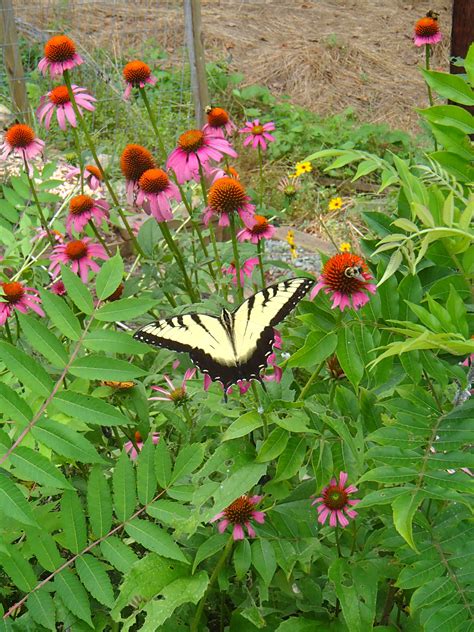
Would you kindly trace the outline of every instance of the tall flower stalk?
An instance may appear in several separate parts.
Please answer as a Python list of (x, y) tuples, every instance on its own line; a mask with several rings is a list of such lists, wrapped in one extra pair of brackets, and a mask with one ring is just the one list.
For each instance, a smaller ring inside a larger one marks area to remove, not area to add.
[(46, 233), (51, 246), (54, 248), (55, 242), (43, 212), (42, 207), (37, 194), (33, 178), (30, 174), (30, 170), (26, 158), (24, 158), (25, 173), (26, 173), (29, 185), (36, 207), (37, 207), (41, 223), (42, 226)]
[(243, 292), (241, 275), (240, 270), (240, 265), (238, 248), (234, 214), (229, 214), (230, 224), (230, 228), (232, 244), (234, 259), (234, 263), (236, 271), (237, 291), (238, 297), (240, 301), (243, 301)]
[(106, 187), (110, 195), (134, 246), (138, 253), (144, 258), (145, 255), (137, 240), (123, 211), (117, 196), (103, 168), (98, 156), (94, 143), (83, 118), (78, 108), (72, 88), (71, 81), (68, 70), (64, 70), (63, 76), (76, 117), (83, 132), (94, 160), (101, 173)]
[(148, 114), (149, 119), (156, 137), (160, 151), (160, 159), (164, 162), (166, 160), (167, 154), (164, 143), (158, 128), (157, 123), (150, 104), (146, 91), (144, 87), (139, 88), (140, 95), (143, 101)]

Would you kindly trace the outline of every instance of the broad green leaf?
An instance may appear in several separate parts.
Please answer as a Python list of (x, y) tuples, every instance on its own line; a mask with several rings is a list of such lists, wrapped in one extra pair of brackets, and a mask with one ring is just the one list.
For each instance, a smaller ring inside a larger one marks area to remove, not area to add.
[(69, 370), (72, 375), (91, 380), (105, 380), (126, 381), (148, 374), (144, 370), (128, 362), (98, 355), (91, 355), (78, 358), (73, 362)]
[(23, 314), (19, 313), (19, 319), (22, 330), (31, 346), (40, 353), (55, 367), (63, 368), (66, 364), (69, 357), (62, 343), (54, 335), (38, 318), (28, 314)]
[(27, 601), (28, 611), (34, 621), (43, 627), (54, 632), (56, 629), (56, 613), (53, 599), (47, 591), (45, 587), (43, 587), (30, 594)]
[(32, 567), (29, 563), (23, 556), (20, 551), (16, 549), (11, 545), (4, 544), (0, 553), (0, 564), (12, 581), (21, 591), (28, 592), (36, 586), (37, 579)]
[(104, 475), (103, 471), (98, 467), (94, 467), (90, 472), (87, 489), (87, 502), (90, 525), (93, 535), (97, 538), (105, 536), (110, 531), (112, 524), (112, 500), (108, 480)]
[(157, 482), (155, 470), (155, 465), (154, 461), (155, 457), (155, 447), (152, 440), (152, 436), (150, 433), (137, 458), (137, 488), (139, 501), (144, 505), (150, 502), (155, 494), (157, 486)]
[(223, 551), (228, 540), (228, 536), (224, 534), (217, 534), (205, 539), (196, 552), (195, 558), (193, 563), (192, 572), (193, 574), (200, 563), (219, 552)]
[(366, 175), (367, 175), (380, 168), (380, 164), (377, 161), (370, 159), (364, 160), (359, 163), (356, 173), (352, 179), (352, 183), (357, 180)]
[[(315, 632), (319, 626), (317, 621), (299, 617), (292, 617), (282, 622), (278, 627), (275, 632)], [(376, 628), (376, 630), (382, 632), (381, 628)]]
[(96, 294), (99, 299), (103, 300), (111, 296), (121, 283), (124, 275), (124, 268), (123, 261), (118, 250), (117, 253), (103, 264), (96, 278)]
[(23, 384), (33, 392), (44, 397), (48, 397), (54, 386), (54, 384), (51, 378), (42, 366), (37, 363), (34, 359), (18, 348), (4, 341), (0, 341), (0, 359), (5, 365), (18, 379)]
[(92, 628), (94, 628), (91, 618), (91, 612), (89, 599), (85, 590), (81, 583), (68, 567), (55, 576), (54, 585), (58, 594), (69, 610), (79, 618), (87, 623)]
[(423, 585), (443, 574), (445, 569), (442, 562), (438, 559), (433, 559), (425, 560), (421, 559), (412, 565), (404, 567), (400, 573), (396, 582), (396, 586), (402, 589), (412, 589)]
[(156, 306), (156, 300), (150, 299), (133, 297), (131, 298), (120, 299), (103, 305), (97, 312), (95, 316), (97, 320), (109, 322), (122, 321), (127, 321), (147, 313), (146, 312)]
[(6, 516), (15, 520), (23, 524), (37, 526), (36, 520), (34, 518), (29, 505), (25, 498), (16, 485), (0, 470), (0, 512)]
[(378, 287), (379, 287), (398, 270), (401, 264), (402, 264), (403, 258), (402, 254), (400, 250), (396, 250), (391, 254), (389, 261), (382, 277), (378, 282)]
[(134, 468), (130, 459), (126, 452), (122, 451), (114, 470), (113, 477), (113, 492), (114, 508), (117, 518), (120, 522), (124, 522), (129, 519), (134, 512), (137, 504)]
[(266, 464), (249, 463), (243, 466), (220, 484), (219, 488), (213, 495), (215, 504), (202, 518), (203, 522), (206, 522), (229, 505), (243, 494), (249, 494), (254, 486), (266, 472)]
[(276, 472), (273, 481), (276, 482), (286, 480), (294, 476), (298, 471), (302, 465), (306, 454), (306, 438), (298, 436), (291, 436), (284, 451), (279, 458)]
[(369, 561), (352, 562), (346, 559), (338, 558), (329, 566), (329, 579), (333, 582), (336, 593), (340, 601), (344, 618), (349, 629), (353, 632), (366, 632), (373, 629), (375, 614), (378, 578), (377, 569), (374, 563)]
[(87, 287), (77, 275), (71, 271), (68, 267), (61, 265), (61, 276), (69, 298), (84, 314), (91, 315), (94, 310), (92, 295)]
[(163, 488), (168, 487), (171, 481), (172, 463), (168, 448), (165, 441), (160, 441), (155, 448), (155, 471), (158, 483)]
[(111, 609), (114, 604), (114, 594), (111, 582), (105, 570), (103, 563), (93, 556), (89, 554), (79, 557), (75, 562), (75, 566), (82, 583), (92, 596), (100, 603)]
[(31, 550), (34, 554), (40, 565), (46, 570), (52, 572), (56, 570), (64, 561), (59, 554), (55, 540), (44, 528), (27, 528), (28, 543)]
[(274, 429), (260, 447), (257, 457), (257, 462), (261, 462), (263, 463), (277, 458), (285, 449), (289, 438), (289, 433), (284, 429), (279, 427)]
[(337, 336), (332, 332), (326, 333), (313, 331), (309, 333), (303, 346), (299, 349), (288, 359), (288, 367), (300, 367), (312, 369), (331, 355), (335, 351), (337, 343)]
[(395, 483), (408, 482), (416, 479), (419, 473), (417, 469), (405, 467), (397, 467), (381, 466), (368, 471), (359, 480), (359, 482), (368, 481), (373, 481), (381, 483)]
[(414, 612), (425, 606), (431, 605), (441, 600), (446, 601), (450, 595), (452, 595), (455, 590), (455, 586), (451, 578), (446, 576), (442, 576), (430, 581), (414, 591), (410, 601), (410, 609)]
[(277, 567), (276, 562), (275, 553), (271, 544), (270, 541), (263, 538), (258, 538), (251, 544), (252, 560), (252, 564), (263, 580), (265, 585), (269, 586)]
[(161, 499), (156, 501), (147, 507), (147, 513), (161, 523), (172, 527), (177, 528), (181, 525), (189, 520), (191, 514), (190, 509), (179, 502), (165, 499)]
[(116, 537), (110, 536), (101, 542), (100, 546), (103, 557), (113, 566), (122, 573), (127, 573), (130, 569), (139, 559), (130, 546), (126, 545), (123, 541)]
[(425, 109), (417, 110), (421, 115), (429, 121), (448, 127), (454, 127), (460, 130), (466, 134), (470, 134), (474, 133), (474, 118), (471, 113), (462, 107), (451, 105), (438, 105)]
[(336, 352), (337, 358), (345, 374), (351, 383), (356, 387), (358, 386), (364, 374), (364, 366), (359, 356), (353, 334), (349, 327), (342, 327), (338, 333), (338, 339)]
[(474, 85), (474, 46), (471, 44), (465, 56), (464, 63), (464, 67), (466, 71), (468, 79), (471, 85)]
[(63, 298), (45, 290), (41, 290), (40, 294), (42, 301), (42, 305), (44, 309), (54, 325), (58, 328), (61, 333), (68, 338), (75, 341), (79, 340), (82, 331), (80, 323), (78, 319), (71, 310)]
[(160, 594), (161, 598), (150, 601), (145, 608), (147, 615), (145, 622), (141, 628), (141, 632), (153, 632), (173, 615), (174, 611), (180, 606), (185, 603), (190, 603), (197, 604), (203, 597), (209, 582), (208, 576), (206, 572), (202, 571), (191, 577), (181, 578), (164, 587)]
[(412, 531), (413, 527), (413, 520), (414, 516), (425, 496), (423, 492), (419, 491), (415, 493), (408, 491), (407, 493), (399, 496), (394, 500), (392, 504), (394, 523), (395, 527), (400, 534), (406, 541), (413, 550), (418, 551), (415, 543), (413, 539), (413, 535)]
[(120, 588), (120, 594), (111, 612), (112, 619), (118, 620), (122, 609), (132, 603), (138, 601), (147, 601), (158, 595), (163, 588), (181, 577), (188, 575), (189, 571), (189, 566), (173, 560), (166, 559), (154, 553), (149, 553), (143, 557), (127, 569), (123, 582)]
[(55, 467), (45, 456), (27, 447), (19, 446), (9, 457), (9, 461), (15, 468), (15, 475), (22, 480), (33, 481), (41, 485), (62, 489), (72, 489), (72, 486), (62, 473), (59, 468)]
[(83, 346), (93, 351), (99, 351), (119, 353), (129, 355), (134, 354), (134, 355), (147, 353), (151, 347), (132, 338), (132, 336), (126, 333), (104, 329), (99, 329), (88, 333), (84, 339)]
[(186, 563), (188, 562), (181, 550), (174, 540), (167, 532), (157, 525), (145, 520), (135, 518), (125, 525), (125, 529), (129, 536), (146, 548), (164, 557), (174, 559)]
[(76, 490), (64, 492), (61, 502), (61, 523), (63, 530), (63, 535), (64, 545), (73, 553), (80, 553), (87, 545), (87, 531), (86, 522), (82, 505)]
[(42, 418), (31, 430), (32, 436), (39, 442), (50, 448), (60, 455), (77, 462), (86, 463), (102, 463), (105, 461), (99, 456), (92, 443), (81, 434), (72, 429), (71, 427), (52, 420)]
[(251, 432), (263, 425), (262, 416), (256, 411), (248, 411), (242, 415), (229, 426), (222, 437), (221, 441), (226, 441), (238, 438), (243, 436), (247, 436)]
[(247, 538), (243, 540), (239, 541), (235, 547), (234, 552), (233, 558), (237, 579), (242, 580), (247, 573), (250, 567), (252, 559), (252, 554), (250, 544)]
[(176, 459), (171, 479), (171, 484), (192, 473), (201, 463), (204, 457), (204, 452), (205, 448), (204, 444), (191, 444), (184, 447), (179, 453)]
[(117, 409), (113, 406), (97, 398), (80, 394), (72, 391), (62, 391), (55, 396), (53, 400), (53, 404), (57, 409), (73, 418), (81, 420), (88, 424), (108, 426), (121, 425), (128, 425), (131, 421), (126, 417)]
[(15, 391), (5, 384), (0, 382), (0, 409), (5, 420), (9, 418), (17, 424), (21, 428), (27, 426), (31, 420), (33, 415), (29, 406)]
[(426, 81), (431, 88), (441, 96), (460, 104), (467, 105), (474, 105), (474, 92), (460, 76), (429, 70), (421, 69)]

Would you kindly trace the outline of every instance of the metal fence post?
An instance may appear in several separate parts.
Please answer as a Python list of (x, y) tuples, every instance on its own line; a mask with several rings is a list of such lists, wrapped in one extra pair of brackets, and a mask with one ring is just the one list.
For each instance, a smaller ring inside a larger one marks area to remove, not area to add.
[(186, 38), (187, 45), (190, 64), (192, 89), (195, 108), (195, 115), (197, 124), (200, 128), (205, 122), (205, 109), (209, 102), (208, 90), (206, 78), (203, 39), (201, 28), (201, 5), (200, 0), (184, 0), (184, 11)]
[(23, 120), (30, 123), (31, 115), (27, 94), (24, 74), (18, 42), (18, 36), (15, 21), (15, 16), (11, 0), (0, 0), (0, 43), (3, 48), (4, 63), (8, 79), (11, 97), (14, 108)]

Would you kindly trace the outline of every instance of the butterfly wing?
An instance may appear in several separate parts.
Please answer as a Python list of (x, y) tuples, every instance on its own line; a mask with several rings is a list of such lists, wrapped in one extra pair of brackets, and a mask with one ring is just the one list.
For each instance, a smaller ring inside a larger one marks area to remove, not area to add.
[(212, 380), (220, 380), (225, 384), (235, 369), (235, 354), (228, 332), (217, 317), (194, 313), (163, 319), (144, 326), (134, 334), (134, 338), (146, 343), (180, 352), (187, 352), (195, 365), (204, 373), (208, 373)]
[(234, 344), (236, 352), (238, 379), (259, 379), (259, 374), (267, 365), (267, 358), (272, 352), (275, 333), (273, 328), (286, 317), (314, 284), (314, 280), (303, 278), (294, 278), (268, 287), (258, 292), (242, 303), (233, 313), (233, 324)]
[(219, 317), (202, 314), (187, 314), (160, 320), (144, 326), (134, 334), (134, 338), (146, 343), (180, 352), (187, 352), (195, 365), (214, 380), (222, 381), (225, 389), (240, 380), (259, 379), (260, 373), (267, 365), (267, 358), (272, 352), (274, 337), (274, 327), (290, 313), (314, 283), (311, 279), (297, 278), (272, 285), (245, 300), (233, 313), (225, 312)]

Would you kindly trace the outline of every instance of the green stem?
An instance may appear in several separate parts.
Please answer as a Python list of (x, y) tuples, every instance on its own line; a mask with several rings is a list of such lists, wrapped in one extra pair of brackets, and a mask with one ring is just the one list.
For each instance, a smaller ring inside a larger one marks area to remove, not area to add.
[(253, 379), (251, 383), (252, 390), (256, 401), (259, 413), (262, 419), (263, 424), (264, 438), (266, 439), (268, 436), (268, 425), (265, 414), (261, 405), (260, 398), (258, 392), (258, 388)]
[(84, 194), (84, 163), (82, 158), (82, 154), (79, 137), (77, 129), (74, 127), (72, 127), (77, 156), (79, 164), (80, 172), (80, 181), (81, 193)]
[(234, 259), (234, 263), (236, 271), (236, 275), (238, 295), (239, 300), (243, 302), (243, 292), (241, 276), (240, 271), (240, 264), (236, 233), (235, 220), (234, 213), (229, 213), (231, 235)]
[[(425, 67), (428, 72), (430, 69), (431, 47), (430, 44), (425, 44)], [(427, 82), (428, 99), (431, 107), (434, 105), (434, 101), (432, 91), (430, 86)], [(434, 143), (435, 151), (439, 150), (436, 138), (434, 138)]]
[(195, 615), (190, 627), (190, 632), (198, 632), (200, 620), (208, 597), (214, 584), (232, 549), (233, 543), (233, 536), (231, 535), (228, 540), (224, 550), (215, 567), (210, 579), (205, 593), (198, 605)]
[(36, 190), (33, 179), (30, 175), (29, 170), (29, 166), (25, 157), (24, 161), (25, 169), (31, 192), (40, 217), (40, 221), (43, 228), (46, 231), (48, 239), (50, 243), (51, 247), (54, 247), (55, 243), (49, 228), (40, 203)]
[(260, 207), (263, 207), (264, 184), (263, 169), (263, 159), (262, 150), (259, 143), (258, 148), (259, 170), (260, 186), (259, 197), (260, 203)]
[(112, 257), (112, 254), (105, 241), (100, 234), (97, 228), (92, 220), (88, 220), (90, 221), (88, 223), (95, 235), (104, 248), (109, 257)]
[(175, 243), (167, 225), (166, 222), (158, 222), (161, 232), (182, 273), (187, 292), (192, 302), (196, 302), (200, 299), (195, 293), (190, 279), (188, 275), (179, 249)]
[(86, 123), (79, 110), (75, 98), (71, 85), (71, 81), (68, 70), (65, 70), (63, 74), (64, 79), (68, 92), (72, 107), (86, 139), (90, 151), (96, 164), (100, 171), (105, 185), (113, 201), (119, 215), (124, 225), (137, 252), (143, 257), (146, 257), (138, 242), (122, 209), (118, 198), (100, 161), (92, 138), (88, 131)]
[(258, 242), (257, 247), (259, 264), (260, 272), (261, 276), (262, 288), (266, 288), (266, 284), (265, 275), (263, 262), (264, 248), (265, 248), (264, 239), (260, 239)]
[(6, 320), (5, 323), (5, 330), (9, 341), (13, 346), (13, 340), (8, 320)]
[(144, 103), (152, 126), (157, 139), (161, 155), (160, 157), (163, 163), (166, 161), (167, 153), (160, 133), (157, 125), (156, 120), (151, 108), (145, 88), (139, 88), (139, 91)]
[(325, 359), (318, 366), (312, 374), (298, 396), (297, 401), (303, 400), (305, 397), (308, 391), (315, 380), (317, 378), (325, 363)]

